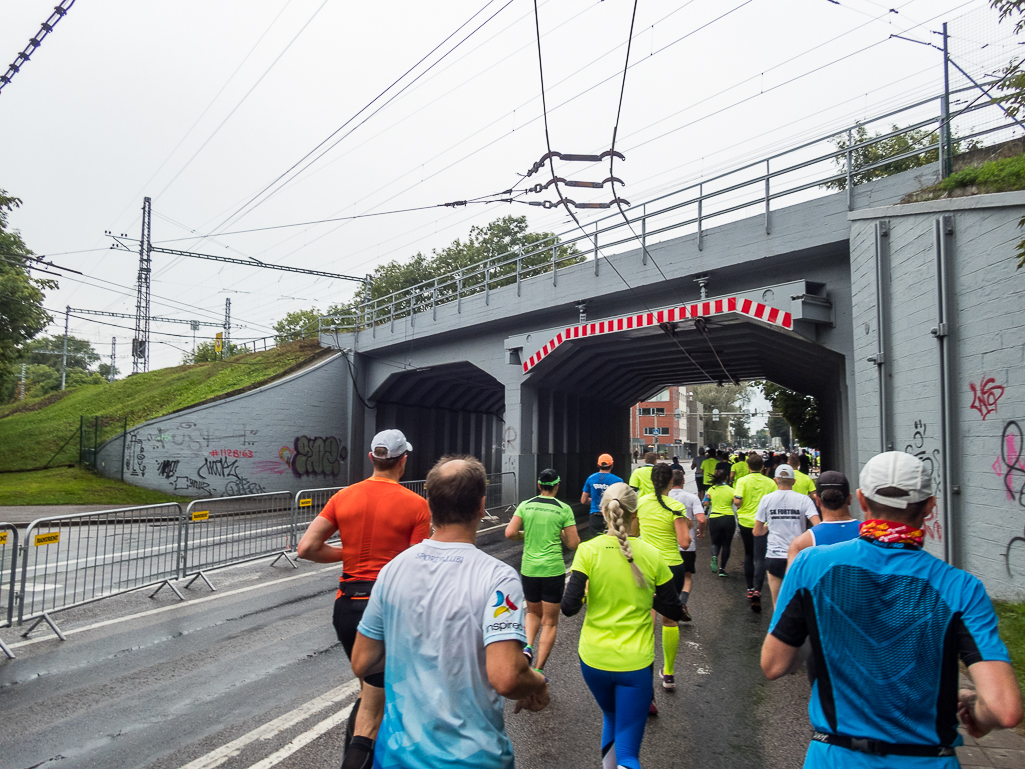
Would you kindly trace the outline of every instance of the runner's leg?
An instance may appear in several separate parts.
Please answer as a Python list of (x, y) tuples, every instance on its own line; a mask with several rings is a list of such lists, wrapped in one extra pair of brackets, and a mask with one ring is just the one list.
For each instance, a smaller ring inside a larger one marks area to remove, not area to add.
[(631, 769), (640, 769), (639, 752), (645, 729), (648, 715), (648, 705), (653, 695), (652, 679), (650, 667), (637, 671), (616, 673), (615, 700), (615, 745), (617, 765)]
[(722, 539), (720, 547), (719, 566), (719, 570), (720, 574), (724, 574), (731, 552), (732, 543), (736, 527), (736, 520), (731, 516), (721, 516), (722, 524)]
[(767, 544), (768, 534), (753, 537), (754, 557), (754, 589), (760, 593), (763, 589), (766, 572), (765, 569), (765, 561), (767, 550)]
[[(581, 660), (581, 671), (585, 682), (603, 713), (603, 725), (601, 743), (601, 755), (603, 759), (603, 766), (616, 767), (618, 758), (615, 745), (616, 731), (616, 712), (615, 673), (600, 670), (589, 666)], [(646, 719), (647, 715), (648, 699), (644, 704)], [(611, 757), (611, 765), (605, 762), (605, 757)], [(648, 682), (650, 691), (650, 672)]]
[(778, 594), (783, 580), (780, 578), (775, 576), (770, 573), (767, 576), (772, 598), (773, 606), (773, 610), (775, 610), (776, 603)]
[(542, 669), (553, 648), (556, 638), (558, 621), (560, 613), (560, 603), (552, 603), (545, 601), (542, 605), (542, 612), (540, 638), (538, 643), (536, 667)]
[(754, 586), (754, 558), (753, 529), (742, 525), (739, 528), (744, 547), (744, 566), (743, 566), (746, 584), (748, 591), (753, 590)]
[(540, 601), (527, 601), (527, 611), (525, 619), (525, 630), (527, 637), (527, 642), (528, 646), (533, 646), (534, 642), (542, 623), (543, 611), (543, 603)]

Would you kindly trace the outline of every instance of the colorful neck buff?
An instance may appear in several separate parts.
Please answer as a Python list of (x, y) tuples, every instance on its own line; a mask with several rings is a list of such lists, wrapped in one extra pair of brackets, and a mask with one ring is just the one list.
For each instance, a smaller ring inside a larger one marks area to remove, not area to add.
[(924, 530), (913, 528), (907, 525), (883, 520), (875, 520), (869, 519), (860, 524), (859, 535), (863, 539), (889, 545), (903, 545), (921, 548), (924, 541)]

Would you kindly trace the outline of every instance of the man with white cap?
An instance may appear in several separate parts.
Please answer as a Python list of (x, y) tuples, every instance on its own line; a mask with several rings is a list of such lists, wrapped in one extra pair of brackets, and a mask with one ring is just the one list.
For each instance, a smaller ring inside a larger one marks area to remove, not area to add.
[[(885, 767), (959, 767), (954, 748), (963, 743), (957, 729), (959, 718), (973, 737), (981, 737), (994, 728), (1012, 728), (1022, 720), (1022, 700), (1006, 649), (997, 633), (997, 619), (981, 581), (922, 550), (924, 520), (936, 509), (930, 475), (921, 461), (903, 452), (887, 452), (871, 458), (861, 472), (857, 498), (866, 516), (858, 539), (829, 546), (807, 548), (798, 554), (788, 571), (762, 651), (761, 667), (770, 680), (795, 671), (802, 659), (801, 648), (810, 639), (813, 683), (809, 714), (814, 731), (804, 766)], [(959, 659), (965, 663), (977, 689), (958, 691)]]
[[(322, 563), (343, 562), (343, 569), (335, 601), (333, 623), (347, 656), (351, 659), (358, 626), (368, 603), (372, 589), (381, 569), (398, 554), (430, 536), (430, 513), (426, 499), (398, 484), (405, 470), (407, 454), (414, 449), (400, 430), (390, 429), (374, 435), (369, 456), (374, 468), (372, 477), (338, 491), (307, 529), (298, 544), (298, 557)], [(341, 769), (369, 767), (372, 762), (374, 743), (383, 716), (384, 698), (384, 673), (373, 673), (363, 680), (360, 695), (352, 709), (347, 728), (345, 756)], [(336, 532), (339, 536), (341, 547), (326, 543)]]
[(817, 525), (821, 519), (814, 504), (809, 496), (794, 491), (795, 474), (793, 468), (786, 464), (780, 464), (773, 473), (778, 490), (762, 496), (755, 514), (753, 537), (768, 535), (764, 563), (774, 606), (787, 568), (787, 556), (790, 543), (805, 531), (807, 521), (812, 526)]

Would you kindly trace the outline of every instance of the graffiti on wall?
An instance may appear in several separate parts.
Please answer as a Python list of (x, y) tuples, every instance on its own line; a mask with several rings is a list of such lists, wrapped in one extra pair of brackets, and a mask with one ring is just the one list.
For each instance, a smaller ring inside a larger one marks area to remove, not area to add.
[(139, 477), (145, 477), (146, 472), (145, 455), (145, 447), (142, 440), (138, 432), (132, 432), (128, 434), (125, 449), (125, 470), (130, 476)]
[(347, 458), (347, 450), (335, 437), (311, 437), (303, 435), (295, 438), (293, 449), (290, 459), (291, 468), (295, 477), (300, 478), (311, 475), (337, 476), (341, 472), (342, 464)]
[[(1007, 500), (1025, 509), (1025, 434), (1018, 421), (1010, 420), (1004, 426), (1000, 441), (1000, 455), (993, 465), (993, 469), (1002, 480)], [(1012, 561), (1020, 563), (1025, 559), (1025, 536), (1014, 536), (1007, 544), (1004, 555), (1005, 563), (1008, 575), (1013, 577)]]
[(504, 431), (502, 450), (504, 454), (511, 454), (516, 453), (516, 444), (518, 437), (518, 433), (515, 427), (511, 426), (507, 426)]
[[(914, 424), (915, 429), (911, 442), (906, 445), (905, 452), (914, 456), (922, 461), (931, 480), (934, 494), (938, 497), (940, 493), (942, 474), (941, 451), (939, 447), (937, 438), (929, 434), (928, 425), (922, 420), (916, 420)], [(923, 528), (927, 537), (940, 541), (943, 539), (943, 528), (935, 508), (926, 519)]]
[(983, 376), (979, 384), (969, 383), (973, 396), (973, 400), (970, 407), (979, 412), (983, 421), (991, 414), (997, 411), (997, 405), (1006, 390), (1003, 386), (995, 384), (995, 378)]
[(275, 460), (261, 460), (251, 463), (254, 472), (276, 474), (280, 475), (292, 471), (291, 458), (294, 450), (288, 446), (282, 446), (278, 452), (278, 458)]
[(159, 463), (157, 472), (162, 477), (169, 480), (176, 476), (180, 460), (163, 460)]

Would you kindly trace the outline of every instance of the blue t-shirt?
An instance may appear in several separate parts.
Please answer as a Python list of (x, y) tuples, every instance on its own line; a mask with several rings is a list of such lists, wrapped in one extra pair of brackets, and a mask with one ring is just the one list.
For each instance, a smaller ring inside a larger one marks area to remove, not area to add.
[(822, 521), (810, 529), (815, 547), (834, 544), (858, 538), (860, 529), (860, 521), (856, 520), (848, 521)]
[[(981, 661), (1009, 661), (1008, 653), (997, 632), (997, 618), (982, 583), (972, 575), (948, 565), (919, 548), (857, 540), (802, 550), (788, 569), (768, 632), (784, 643), (799, 648), (811, 634), (813, 682), (809, 708), (810, 723), (817, 731), (894, 743), (955, 746), (963, 743), (957, 729), (958, 657), (968, 665)], [(943, 758), (876, 756), (811, 741), (804, 767), (958, 767), (957, 757)]]
[(584, 485), (583, 492), (591, 495), (591, 514), (600, 514), (600, 505), (602, 496), (605, 490), (610, 486), (616, 483), (623, 482), (621, 478), (612, 473), (602, 472), (599, 471), (588, 477)]
[(511, 743), (505, 731), (503, 716), (504, 700), (489, 682), (486, 668), (486, 646), (497, 641), (513, 640), (525, 645), (523, 592), (519, 576), (513, 568), (467, 543), (448, 543), (425, 540), (398, 555), (382, 569), (357, 631), (386, 645), (384, 716), (376, 742), (373, 767), (419, 769), (478, 767), (485, 769), (511, 769), (514, 763)]

